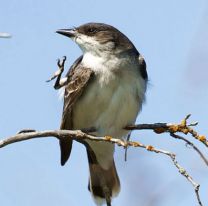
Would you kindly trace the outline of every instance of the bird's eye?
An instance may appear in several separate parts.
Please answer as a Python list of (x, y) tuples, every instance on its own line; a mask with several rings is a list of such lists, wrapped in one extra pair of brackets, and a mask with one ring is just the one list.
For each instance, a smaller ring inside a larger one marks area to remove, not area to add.
[(89, 28), (88, 31), (88, 33), (93, 34), (97, 32), (98, 31), (94, 28)]

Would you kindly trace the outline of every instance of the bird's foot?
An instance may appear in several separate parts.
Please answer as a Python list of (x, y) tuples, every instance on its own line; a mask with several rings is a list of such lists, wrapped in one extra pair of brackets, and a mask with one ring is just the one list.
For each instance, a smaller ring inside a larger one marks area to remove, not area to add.
[(54, 85), (54, 88), (57, 89), (62, 88), (60, 87), (64, 86), (67, 81), (67, 78), (62, 78), (61, 80), (61, 76), (64, 71), (65, 62), (66, 60), (66, 56), (63, 56), (62, 60), (58, 59), (57, 63), (58, 69), (50, 79), (45, 82), (49, 82), (55, 79), (56, 79), (56, 81)]

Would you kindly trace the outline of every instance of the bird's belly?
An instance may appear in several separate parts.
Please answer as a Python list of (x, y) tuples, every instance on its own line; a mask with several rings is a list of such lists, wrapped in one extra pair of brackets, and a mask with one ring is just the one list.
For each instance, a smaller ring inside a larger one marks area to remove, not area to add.
[(122, 83), (119, 81), (114, 79), (114, 80), (106, 84), (102, 84), (98, 81), (94, 81), (86, 90), (82, 96), (77, 102), (73, 109), (73, 121), (74, 129), (78, 129), (94, 127), (97, 129), (96, 136), (103, 136), (108, 135), (117, 138), (122, 138), (129, 132), (123, 129), (126, 126), (135, 122), (137, 114), (141, 106), (138, 97), (137, 91), (136, 84), (123, 81)]

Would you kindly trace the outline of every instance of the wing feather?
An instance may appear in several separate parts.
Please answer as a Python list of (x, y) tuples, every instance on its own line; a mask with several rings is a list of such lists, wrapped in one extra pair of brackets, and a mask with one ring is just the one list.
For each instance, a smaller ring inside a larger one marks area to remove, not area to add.
[[(64, 102), (62, 118), (60, 129), (64, 129), (66, 130), (73, 129), (73, 116), (72, 118), (73, 112), (73, 106), (74, 106), (76, 102), (82, 94), (84, 90), (87, 86), (89, 82), (92, 78), (94, 74), (94, 73), (91, 69), (83, 67), (81, 63), (82, 59), (81, 55), (75, 62), (69, 70), (66, 76), (67, 76), (68, 80), (66, 81), (68, 82), (65, 87)], [(60, 140), (61, 158), (61, 165), (64, 165), (68, 159), (70, 155), (72, 146), (72, 142), (73, 141), (68, 138), (62, 140)]]

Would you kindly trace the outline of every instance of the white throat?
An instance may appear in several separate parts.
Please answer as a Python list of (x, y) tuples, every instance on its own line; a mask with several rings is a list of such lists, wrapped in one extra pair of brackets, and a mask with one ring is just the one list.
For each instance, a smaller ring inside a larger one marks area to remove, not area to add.
[(82, 62), (83, 66), (91, 69), (95, 72), (97, 73), (104, 72), (114, 72), (120, 70), (125, 70), (129, 68), (130, 66), (130, 65), (134, 64), (134, 61), (132, 61), (131, 57), (128, 56), (128, 55), (120, 57), (117, 55), (107, 52), (102, 52), (102, 55), (98, 55), (94, 53), (90, 52), (85, 52), (83, 56)]
[(106, 69), (108, 68), (105, 68), (110, 66), (107, 62), (111, 59), (109, 55), (104, 54), (101, 56), (99, 56), (90, 52), (85, 52), (87, 53), (84, 53), (82, 61), (83, 66), (84, 66), (91, 69), (96, 72), (98, 72), (98, 70), (101, 70)]

